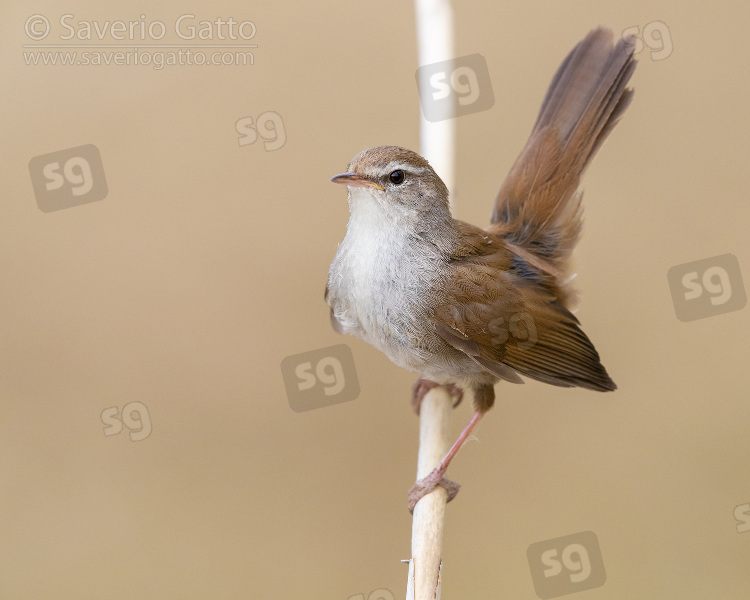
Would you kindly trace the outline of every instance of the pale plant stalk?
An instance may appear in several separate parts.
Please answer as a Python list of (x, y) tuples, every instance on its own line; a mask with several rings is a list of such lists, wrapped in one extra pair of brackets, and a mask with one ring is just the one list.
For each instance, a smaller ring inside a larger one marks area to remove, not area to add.
[[(419, 500), (414, 509), (412, 528), (412, 557), (409, 563), (409, 572), (407, 588), (407, 600), (439, 600), (442, 563), (442, 544), (447, 494), (445, 489), (438, 487)], [(446, 389), (437, 387), (430, 390), (423, 398), (420, 414), (420, 434), (417, 475), (418, 479), (425, 477), (436, 467), (450, 447), (450, 417), (453, 401)]]
[[(418, 65), (422, 66), (455, 58), (453, 36), (453, 11), (449, 0), (415, 0), (418, 49)], [(454, 197), (455, 169), (455, 119), (450, 119), (434, 122), (427, 121), (420, 109), (420, 154), (427, 159), (448, 188), (452, 201)], [(429, 98), (433, 90), (421, 88), (419, 92), (421, 98)]]
[[(419, 500), (414, 509), (412, 531), (412, 556), (410, 561), (407, 588), (407, 600), (441, 600), (442, 544), (447, 493), (441, 486)], [(420, 434), (417, 479), (427, 476), (438, 464), (450, 447), (450, 432), (449, 421), (453, 403), (450, 394), (443, 388), (436, 388), (430, 390), (423, 398), (420, 414)], [(453, 59), (453, 13), (449, 0), (415, 0), (419, 66)], [(454, 151), (455, 124), (453, 118), (437, 122), (428, 122), (420, 110), (420, 153), (428, 160), (447, 186), (453, 202), (455, 160)], [(419, 95), (423, 98), (432, 91), (422, 88)]]

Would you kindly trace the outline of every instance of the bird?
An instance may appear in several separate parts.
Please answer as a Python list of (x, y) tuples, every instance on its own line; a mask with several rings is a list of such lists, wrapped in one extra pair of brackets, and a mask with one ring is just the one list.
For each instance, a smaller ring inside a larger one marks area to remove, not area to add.
[(416, 412), (425, 393), (435, 386), (445, 386), (458, 403), (467, 388), (472, 394), (474, 411), (470, 421), (433, 473), (415, 483), (409, 493), (409, 508), (438, 485), (446, 489), (450, 501), (460, 486), (444, 477), (449, 463), (482, 417), (494, 405), (496, 382), (524, 383), (523, 377), (559, 387), (577, 387), (604, 392), (617, 389), (573, 311), (577, 300), (571, 272), (571, 255), (582, 231), (581, 176), (632, 101), (633, 90), (627, 86), (636, 66), (633, 38), (614, 40), (611, 30), (600, 27), (589, 32), (565, 58), (552, 79), (527, 142), (502, 183), (494, 201), (489, 225), (483, 228), (452, 218), (447, 187), (425, 158), (399, 146), (379, 146), (363, 150), (352, 159), (345, 172), (334, 176), (330, 181), (347, 186), (350, 215), (345, 235), (331, 263), (325, 293), (333, 329), (340, 334), (353, 334), (382, 351), (394, 364), (419, 374), (411, 396)]

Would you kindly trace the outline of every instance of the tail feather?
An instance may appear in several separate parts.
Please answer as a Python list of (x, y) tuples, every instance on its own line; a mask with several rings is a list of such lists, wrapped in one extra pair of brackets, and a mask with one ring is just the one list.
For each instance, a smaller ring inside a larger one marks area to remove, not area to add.
[(501, 236), (536, 268), (541, 267), (557, 286), (562, 288), (569, 271), (569, 257), (581, 231), (580, 179), (589, 163), (631, 102), (633, 91), (626, 86), (635, 68), (633, 41), (622, 39), (613, 45), (611, 30), (599, 28), (590, 32), (567, 56), (553, 78), (528, 141), (504, 182), (496, 199), (489, 230)]

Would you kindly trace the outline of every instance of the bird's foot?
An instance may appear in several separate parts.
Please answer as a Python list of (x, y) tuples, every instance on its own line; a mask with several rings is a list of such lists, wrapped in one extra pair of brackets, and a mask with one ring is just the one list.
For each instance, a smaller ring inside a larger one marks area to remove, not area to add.
[(447, 502), (449, 502), (457, 495), (460, 488), (460, 484), (444, 478), (444, 471), (439, 464), (430, 474), (416, 482), (409, 491), (408, 496), (408, 503), (409, 511), (413, 514), (414, 509), (418, 501), (437, 487), (443, 487), (447, 493)]
[[(413, 409), (418, 416), (420, 413), (422, 400), (425, 394), (432, 389), (441, 385), (427, 379), (420, 378), (415, 383), (413, 387), (413, 391), (411, 403)], [(442, 387), (446, 388), (454, 400), (454, 408), (458, 406), (461, 402), (463, 397), (463, 389), (453, 384), (445, 384)]]
[(456, 496), (460, 488), (460, 485), (444, 478), (447, 469), (452, 460), (466, 441), (473, 430), (485, 413), (482, 411), (476, 411), (457, 439), (437, 466), (425, 477), (417, 481), (409, 491), (408, 498), (409, 511), (413, 513), (414, 508), (418, 501), (425, 495), (432, 491), (435, 487), (439, 486), (444, 488), (448, 494), (447, 503)]

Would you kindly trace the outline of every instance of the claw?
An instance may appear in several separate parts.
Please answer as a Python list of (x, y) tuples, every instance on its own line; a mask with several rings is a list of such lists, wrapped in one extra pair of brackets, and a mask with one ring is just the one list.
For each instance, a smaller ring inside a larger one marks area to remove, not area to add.
[[(427, 392), (436, 387), (441, 387), (441, 385), (426, 379), (420, 378), (415, 383), (413, 387), (413, 393), (411, 401), (412, 407), (415, 413), (419, 416), (421, 408), (421, 404), (424, 396)], [(442, 386), (448, 390), (450, 394), (454, 399), (454, 403), (453, 408), (457, 407), (461, 402), (463, 397), (463, 389), (454, 384), (446, 384)]]
[(436, 467), (429, 475), (417, 481), (408, 492), (408, 503), (409, 511), (413, 514), (414, 509), (418, 501), (437, 487), (443, 487), (447, 493), (447, 502), (449, 502), (457, 495), (460, 488), (460, 484), (444, 478), (440, 467)]
[(440, 486), (447, 490), (448, 496), (447, 501), (452, 500), (456, 495), (460, 489), (460, 485), (452, 481), (445, 479), (444, 475), (450, 463), (471, 433), (484, 414), (482, 411), (477, 411), (473, 415), (469, 422), (451, 447), (448, 452), (430, 474), (416, 482), (409, 491), (409, 509), (412, 514), (417, 502), (425, 495), (431, 491), (437, 486)]

